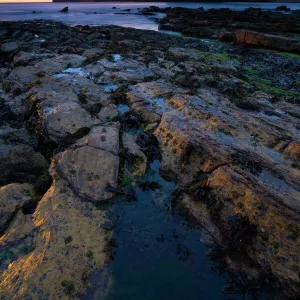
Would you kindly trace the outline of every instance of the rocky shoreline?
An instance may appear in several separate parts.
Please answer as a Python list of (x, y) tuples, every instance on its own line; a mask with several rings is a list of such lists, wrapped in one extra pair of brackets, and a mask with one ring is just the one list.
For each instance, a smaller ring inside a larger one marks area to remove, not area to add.
[[(238, 34), (234, 34), (235, 31), (241, 29), (247, 32), (254, 32), (254, 36), (259, 33), (261, 34), (265, 44), (259, 44), (257, 45), (262, 47), (293, 52), (300, 53), (300, 47), (299, 43), (300, 39), (300, 10), (292, 10), (286, 6), (279, 6), (274, 10), (264, 10), (260, 8), (255, 8), (251, 7), (242, 11), (236, 11), (228, 8), (204, 10), (202, 7), (195, 9), (176, 7), (178, 8), (161, 8), (153, 6), (149, 8), (145, 8), (140, 11), (141, 14), (150, 15), (158, 13), (166, 13), (165, 17), (157, 20), (159, 29), (183, 33), (183, 35), (200, 38), (219, 39), (223, 41), (231, 41), (235, 40), (239, 43), (257, 44), (246, 40), (242, 40), (242, 36)], [(268, 41), (268, 35), (275, 35), (275, 41)], [(282, 40), (278, 40), (281, 48), (276, 44), (276, 37), (280, 39), (280, 35), (285, 38)], [(297, 44), (293, 49), (289, 48), (291, 43)]]
[[(209, 242), (215, 245), (217, 256), (222, 258), (227, 268), (246, 283), (251, 282), (258, 288), (269, 285), (281, 299), (295, 299), (299, 298), (300, 234), (300, 130), (300, 55), (209, 40), (174, 36), (156, 32), (111, 26), (69, 26), (49, 21), (32, 21), (28, 22), (0, 22), (1, 59), (0, 118), (0, 245), (1, 299), (76, 299), (84, 297), (93, 273), (103, 270), (111, 258), (114, 225), (107, 211), (100, 209), (103, 203), (113, 203), (116, 195), (123, 197), (123, 201), (135, 201), (133, 186), (139, 185), (150, 163), (155, 159), (161, 160), (160, 172), (165, 179), (177, 183), (171, 206), (194, 227), (203, 228)], [(107, 281), (103, 293), (109, 289), (109, 278), (104, 274)], [(149, 187), (156, 187), (155, 182), (149, 182)]]

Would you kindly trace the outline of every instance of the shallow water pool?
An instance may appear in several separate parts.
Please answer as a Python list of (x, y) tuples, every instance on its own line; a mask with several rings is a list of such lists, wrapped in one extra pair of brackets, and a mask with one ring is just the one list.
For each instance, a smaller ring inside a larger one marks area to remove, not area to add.
[[(137, 197), (136, 201), (122, 201), (112, 204), (110, 208), (117, 224), (114, 230), (114, 238), (116, 245), (112, 262), (108, 266), (110, 281), (108, 292), (104, 298), (106, 300), (128, 299), (133, 300), (154, 300), (171, 299), (177, 300), (187, 299), (192, 300), (206, 299), (249, 299), (236, 295), (227, 295), (222, 291), (227, 280), (212, 268), (216, 265), (207, 257), (212, 247), (201, 242), (201, 230), (192, 229), (176, 214), (172, 208), (171, 196), (176, 186), (174, 182), (167, 182), (159, 174), (160, 161), (155, 160), (150, 166), (140, 185), (134, 187)], [(88, 299), (96, 299), (93, 295), (99, 295), (99, 291), (95, 291), (88, 295)], [(155, 182), (153, 189), (146, 189), (145, 185), (149, 187), (151, 182)]]

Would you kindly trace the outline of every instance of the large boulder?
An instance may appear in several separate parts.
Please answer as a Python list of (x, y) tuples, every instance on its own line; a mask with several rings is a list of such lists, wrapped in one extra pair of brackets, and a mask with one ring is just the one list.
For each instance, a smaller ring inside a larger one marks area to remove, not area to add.
[(300, 41), (296, 39), (273, 35), (246, 30), (240, 29), (242, 30), (236, 30), (234, 33), (235, 42), (238, 44), (254, 45), (256, 46), (289, 52), (300, 53)]
[(115, 155), (118, 156), (119, 150), (119, 127), (120, 127), (119, 123), (112, 123), (106, 126), (97, 126), (93, 127), (89, 134), (78, 140), (75, 144), (76, 147), (88, 146), (100, 149), (106, 151), (110, 152)]

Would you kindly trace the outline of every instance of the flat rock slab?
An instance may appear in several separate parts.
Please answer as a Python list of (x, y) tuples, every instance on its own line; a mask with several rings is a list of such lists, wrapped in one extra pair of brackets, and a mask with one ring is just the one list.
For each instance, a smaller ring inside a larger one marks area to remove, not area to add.
[(177, 87), (162, 81), (158, 81), (154, 82), (146, 82), (137, 84), (129, 87), (130, 93), (129, 91), (128, 95), (130, 102), (134, 103), (140, 101), (147, 101), (154, 98), (161, 96), (164, 96), (172, 94), (177, 88)]
[(145, 69), (145, 65), (131, 59), (124, 59), (120, 58), (119, 60), (114, 60), (112, 55), (111, 59), (109, 59), (105, 58), (100, 60), (95, 63), (90, 64), (83, 67), (84, 70), (93, 76), (98, 77), (104, 73), (105, 72), (110, 71), (115, 72), (129, 69), (134, 70), (136, 70)]
[(16, 68), (15, 68), (4, 81), (4, 85), (10, 90), (14, 90), (19, 89), (17, 90), (25, 91), (27, 86), (32, 83), (36, 81), (38, 78), (38, 76), (36, 76), (37, 70), (32, 66), (21, 66)]
[(116, 105), (114, 104), (110, 104), (108, 105), (103, 107), (100, 112), (99, 111), (98, 117), (101, 122), (106, 122), (110, 121), (118, 116), (118, 109)]
[(79, 103), (70, 102), (60, 104), (57, 108), (49, 110), (51, 111), (44, 116), (45, 124), (45, 128), (50, 139), (56, 141), (63, 140), (69, 136), (76, 136), (77, 134), (82, 136), (81, 132), (85, 132), (89, 130), (93, 123), (91, 118), (87, 111), (80, 107)]
[(62, 72), (65, 69), (69, 67), (70, 68), (76, 68), (80, 66), (84, 60), (85, 58), (81, 56), (73, 54), (66, 54), (68, 55), (64, 55), (58, 56), (53, 58), (45, 59), (35, 64), (35, 68), (39, 70), (41, 72), (45, 72), (45, 73), (50, 75)]
[(1, 49), (1, 51), (6, 52), (10, 52), (14, 51), (18, 49), (18, 44), (15, 42), (9, 42), (2, 44)]
[(96, 148), (102, 150), (107, 151), (117, 156), (119, 152), (119, 123), (116, 123), (112, 126), (97, 126), (93, 127), (90, 133), (86, 136), (77, 141), (75, 145), (78, 146), (88, 146)]
[(110, 96), (109, 92), (105, 92), (105, 87), (94, 84), (92, 80), (89, 78), (89, 74), (84, 72), (81, 68), (76, 68), (78, 69), (73, 69), (74, 73), (70, 72), (69, 74), (67, 71), (68, 69), (63, 72), (60, 76), (58, 80), (61, 83), (67, 86), (71, 86), (73, 92), (77, 95), (85, 96), (84, 97), (83, 105), (90, 105), (97, 104), (106, 105), (109, 101)]
[(21, 51), (15, 56), (13, 60), (15, 65), (16, 66), (29, 65), (33, 65), (37, 64), (41, 60), (49, 58), (54, 57), (54, 54), (48, 53), (43, 53), (25, 52)]
[(114, 75), (118, 80), (126, 82), (141, 82), (151, 80), (155, 75), (155, 73), (151, 70), (147, 68), (141, 66), (141, 67), (137, 69), (133, 69), (127, 68), (127, 69), (116, 72), (113, 73), (113, 77)]
[(42, 118), (42, 124), (46, 133), (51, 140), (58, 142), (63, 140), (68, 137), (72, 137), (77, 134), (82, 136), (81, 132), (86, 133), (94, 123), (90, 115), (80, 104), (77, 96), (72, 89), (67, 84), (59, 82), (59, 80), (50, 77), (48, 80), (41, 84), (35, 86), (30, 90), (31, 100), (32, 101), (40, 103), (39, 108), (39, 113)]
[(128, 98), (132, 105), (132, 109), (138, 113), (142, 118), (144, 122), (151, 123), (155, 123), (160, 121), (161, 116), (167, 109), (165, 98), (170, 97), (174, 93), (181, 90), (181, 89), (171, 84), (167, 83), (163, 81), (156, 81), (152, 82), (147, 82), (139, 83), (135, 85), (129, 87)]
[(68, 150), (57, 155), (56, 160), (57, 169), (62, 176), (66, 178), (73, 190), (83, 199), (96, 202), (107, 200), (113, 196), (113, 193), (107, 191), (107, 185), (117, 188), (117, 183), (119, 163), (119, 158), (110, 152), (88, 146), (84, 146), (75, 150)]

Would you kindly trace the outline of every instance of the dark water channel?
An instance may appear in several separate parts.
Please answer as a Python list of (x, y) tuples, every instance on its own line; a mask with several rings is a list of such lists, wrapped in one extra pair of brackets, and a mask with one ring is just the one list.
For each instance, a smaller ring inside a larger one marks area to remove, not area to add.
[(117, 217), (117, 224), (114, 230), (114, 238), (116, 245), (113, 261), (109, 264), (109, 270), (111, 281), (108, 292), (104, 299), (109, 300), (128, 299), (132, 300), (189, 299), (251, 299), (246, 296), (224, 294), (223, 289), (226, 284), (226, 279), (214, 270), (215, 264), (207, 257), (212, 247), (201, 242), (201, 231), (189, 228), (182, 218), (172, 211), (171, 195), (175, 188), (175, 183), (165, 181), (159, 174), (160, 161), (156, 160), (150, 165), (142, 182), (156, 182), (158, 187), (154, 189), (143, 189), (141, 184), (134, 187), (138, 200), (131, 202), (121, 201), (111, 206), (112, 214)]

